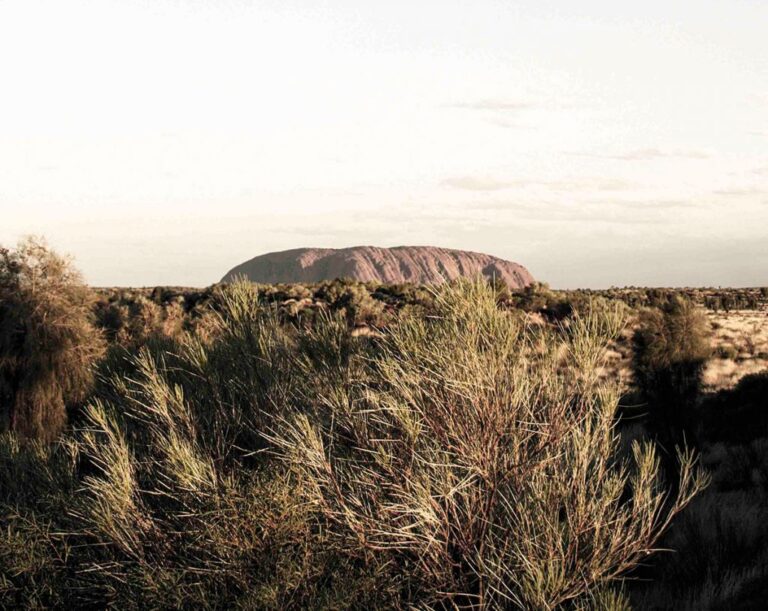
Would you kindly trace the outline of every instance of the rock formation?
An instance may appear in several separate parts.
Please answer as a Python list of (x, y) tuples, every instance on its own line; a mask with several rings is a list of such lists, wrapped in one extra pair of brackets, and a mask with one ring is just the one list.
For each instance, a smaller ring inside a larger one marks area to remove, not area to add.
[(466, 251), (433, 247), (405, 246), (386, 248), (361, 246), (341, 249), (303, 248), (271, 253), (256, 257), (232, 269), (223, 277), (222, 282), (228, 282), (238, 277), (245, 277), (251, 281), (265, 284), (286, 283), (311, 283), (340, 278), (349, 278), (363, 282), (430, 284), (435, 284), (461, 277), (472, 277), (480, 274), (489, 278), (493, 277), (513, 288), (521, 288), (533, 283), (534, 279), (524, 266), (489, 255)]

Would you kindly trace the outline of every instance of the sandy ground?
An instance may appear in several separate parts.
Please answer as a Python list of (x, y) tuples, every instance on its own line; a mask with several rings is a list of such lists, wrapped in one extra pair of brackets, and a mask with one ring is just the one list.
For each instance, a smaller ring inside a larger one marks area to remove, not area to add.
[(734, 386), (743, 376), (768, 369), (768, 310), (758, 311), (743, 310), (739, 311), (708, 313), (713, 329), (713, 343), (714, 355), (704, 372), (704, 383), (707, 390), (716, 390)]
[[(740, 379), (747, 375), (768, 370), (768, 310), (757, 311), (751, 310), (734, 310), (707, 313), (712, 326), (712, 339), (713, 355), (706, 367), (703, 378), (704, 390), (710, 392), (734, 387)], [(625, 388), (632, 385), (631, 363), (633, 326), (629, 326), (620, 338), (609, 348), (603, 373), (608, 379), (618, 376)]]

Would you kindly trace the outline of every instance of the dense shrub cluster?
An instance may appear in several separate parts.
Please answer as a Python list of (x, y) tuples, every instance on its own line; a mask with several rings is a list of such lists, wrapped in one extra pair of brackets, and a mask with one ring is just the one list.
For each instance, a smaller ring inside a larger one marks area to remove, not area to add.
[(642, 444), (623, 457), (614, 426), (618, 391), (598, 383), (596, 372), (605, 343), (621, 323), (612, 307), (597, 302), (559, 327), (536, 327), (518, 313), (498, 306), (497, 292), (480, 282), (445, 287), (433, 294), (428, 317), (413, 308), (374, 335), (354, 334), (347, 311), (317, 310), (310, 324), (286, 324), (282, 309), (266, 303), (261, 288), (242, 283), (221, 289), (209, 314), (216, 333), (205, 337), (183, 330), (115, 356), (101, 369), (103, 378), (79, 422), (53, 444), (21, 443), (13, 432), (0, 437), (0, 602), (1, 606), (159, 608), (559, 608), (625, 608), (625, 599), (606, 588), (648, 554), (671, 518), (704, 483), (685, 456), (676, 499), (668, 499), (660, 485), (658, 462), (651, 445)]
[[(277, 306), (282, 321), (293, 324), (311, 324), (320, 313), (326, 310), (343, 313), (350, 325), (360, 328), (379, 328), (387, 326), (401, 314), (410, 312), (428, 314), (433, 305), (433, 296), (428, 287), (409, 285), (389, 285), (340, 279), (316, 284), (257, 285), (261, 302)], [(188, 331), (208, 335), (214, 331), (210, 311), (218, 308), (222, 286), (213, 286), (203, 290), (165, 287), (150, 289), (99, 289), (95, 310), (98, 325), (111, 343), (123, 346), (136, 346), (153, 339), (175, 336)], [(709, 310), (759, 309), (768, 306), (765, 289), (645, 289), (633, 288), (598, 290), (585, 289), (562, 291), (550, 289), (545, 283), (536, 283), (520, 290), (512, 290), (500, 282), (492, 282), (500, 307), (541, 315), (546, 322), (557, 322), (566, 319), (575, 311), (583, 310), (595, 296), (624, 304), (637, 312), (644, 308), (664, 309), (681, 297)]]

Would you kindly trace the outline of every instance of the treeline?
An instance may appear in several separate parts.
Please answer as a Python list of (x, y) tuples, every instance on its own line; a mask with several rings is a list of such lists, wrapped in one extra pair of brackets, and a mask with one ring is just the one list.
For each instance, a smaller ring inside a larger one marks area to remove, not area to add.
[[(310, 324), (323, 312), (328, 311), (342, 315), (351, 327), (383, 327), (400, 314), (427, 310), (434, 303), (434, 294), (429, 288), (410, 285), (384, 285), (341, 279), (312, 285), (253, 285), (259, 300), (266, 306), (275, 307), (283, 322), (294, 324)], [(93, 306), (97, 325), (102, 328), (110, 342), (125, 345), (140, 343), (152, 336), (172, 336), (182, 332), (208, 333), (222, 302), (222, 296), (226, 289), (225, 285), (215, 285), (203, 290), (162, 287), (147, 289), (95, 289), (96, 299)]]
[(610, 299), (621, 300), (631, 307), (635, 308), (646, 307), (663, 307), (675, 298), (682, 297), (711, 311), (756, 310), (768, 308), (768, 287), (746, 288), (678, 288), (674, 289), (666, 288), (631, 288), (616, 288), (601, 290), (589, 290), (565, 291), (569, 295), (600, 295)]
[[(96, 299), (93, 305), (97, 323), (109, 342), (127, 346), (141, 344), (151, 337), (176, 335), (182, 332), (210, 333), (211, 315), (219, 306), (222, 286), (215, 285), (203, 290), (166, 287), (146, 289), (95, 289)], [(386, 285), (341, 279), (310, 285), (255, 285), (260, 300), (277, 308), (283, 321), (295, 324), (310, 324), (320, 312), (327, 310), (341, 313), (352, 327), (383, 328), (403, 312), (428, 312), (434, 302), (434, 290), (412, 285)], [(561, 320), (583, 307), (596, 297), (619, 301), (638, 311), (644, 308), (663, 309), (680, 298), (712, 311), (756, 310), (768, 307), (768, 289), (621, 289), (556, 291), (541, 283), (519, 290), (510, 290), (503, 284), (493, 284), (500, 307), (541, 314), (549, 321)]]

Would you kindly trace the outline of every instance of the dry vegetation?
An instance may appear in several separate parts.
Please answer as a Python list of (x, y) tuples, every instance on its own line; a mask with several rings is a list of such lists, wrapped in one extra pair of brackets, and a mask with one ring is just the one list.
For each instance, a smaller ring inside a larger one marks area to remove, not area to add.
[(707, 389), (713, 391), (735, 387), (740, 380), (746, 376), (768, 370), (768, 307), (760, 310), (743, 310), (710, 312), (709, 316), (713, 332), (712, 346), (714, 354), (705, 371), (704, 382)]
[(104, 351), (101, 335), (92, 324), (92, 296), (71, 263), (52, 252), (40, 240), (28, 239), (21, 243), (15, 251), (0, 248), (0, 430), (6, 428), (22, 438), (53, 439), (63, 430), (67, 420), (66, 408), (86, 399), (92, 385), (94, 364)]
[[(766, 331), (760, 291), (721, 299), (715, 313), (713, 292), (658, 293), (638, 290), (556, 293), (541, 285), (518, 293), (480, 281), (455, 283), (439, 290), (338, 281), (308, 286), (259, 286), (243, 283), (206, 289), (88, 290), (68, 263), (33, 241), (3, 253), (0, 336), (3, 430), (0, 434), (0, 607), (238, 608), (655, 609), (756, 608), (766, 593), (768, 549), (768, 375), (747, 375), (734, 386), (712, 385), (711, 370), (721, 360), (757, 363)], [(713, 484), (701, 493), (707, 479), (693, 464), (697, 455), (711, 474)], [(28, 387), (52, 401), (24, 403)], [(724, 312), (723, 302), (758, 308)], [(738, 328), (735, 317), (750, 318), (753, 326)], [(19, 427), (19, 412), (35, 425)]]
[[(745, 376), (768, 369), (768, 289), (613, 289), (602, 291), (552, 291), (543, 283), (521, 291), (511, 291), (503, 286), (496, 286), (498, 304), (502, 307), (526, 312), (532, 324), (551, 324), (563, 319), (595, 296), (626, 304), (626, 325), (608, 347), (601, 369), (604, 379), (618, 382), (626, 390), (634, 385), (632, 339), (643, 309), (657, 309), (675, 297), (683, 297), (700, 307), (710, 321), (712, 354), (705, 364), (703, 389), (710, 392), (732, 388)], [(394, 320), (403, 312), (429, 312), (434, 298), (426, 288), (409, 285), (384, 285), (346, 280), (339, 280), (311, 285), (257, 285), (261, 301), (276, 306), (282, 321), (310, 323), (318, 313), (328, 310), (341, 313), (355, 329), (357, 335), (374, 333)], [(96, 289), (95, 315), (108, 340), (122, 346), (141, 344), (151, 338), (172, 337), (184, 331), (205, 334), (211, 333), (209, 311), (217, 307), (217, 295), (222, 288), (214, 286), (203, 290), (174, 287), (160, 287), (149, 289)]]

